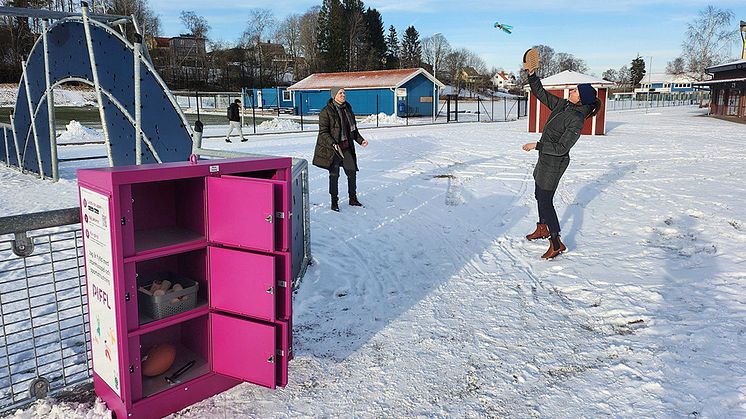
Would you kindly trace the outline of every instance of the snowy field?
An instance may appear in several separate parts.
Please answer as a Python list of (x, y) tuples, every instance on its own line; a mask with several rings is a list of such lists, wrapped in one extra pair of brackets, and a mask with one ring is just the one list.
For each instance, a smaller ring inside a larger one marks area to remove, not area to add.
[[(746, 417), (746, 252), (746, 166), (742, 163), (746, 126), (704, 117), (697, 107), (609, 113), (608, 136), (581, 138), (571, 153), (573, 159), (555, 198), (568, 252), (549, 262), (539, 258), (549, 244), (525, 242), (523, 236), (534, 229), (536, 214), (531, 174), (537, 154), (522, 152), (520, 146), (539, 137), (526, 132), (526, 120), (503, 123), (471, 123), (362, 131), (371, 146), (359, 150), (359, 197), (366, 208), (351, 208), (343, 198), (340, 213), (330, 211), (326, 171), (310, 167), (313, 263), (294, 299), (295, 360), (290, 364), (288, 387), (273, 391), (245, 384), (175, 414), (180, 418), (307, 417)], [(0, 166), (0, 212), (12, 214), (77, 205), (73, 166), (64, 166), (56, 185)], [(248, 142), (227, 144), (220, 138), (206, 140), (204, 146), (311, 159), (316, 135), (312, 133), (251, 137)], [(96, 418), (109, 415), (101, 403), (75, 404), (43, 400), (13, 417)], [(98, 152), (93, 146), (62, 147)]]

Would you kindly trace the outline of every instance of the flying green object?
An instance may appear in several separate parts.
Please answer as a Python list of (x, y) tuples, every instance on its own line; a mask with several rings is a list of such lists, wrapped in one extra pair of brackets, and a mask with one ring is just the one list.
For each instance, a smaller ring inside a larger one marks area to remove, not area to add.
[(505, 24), (502, 24), (498, 22), (495, 22), (494, 27), (503, 31), (509, 34), (513, 33), (512, 32), (513, 26)]

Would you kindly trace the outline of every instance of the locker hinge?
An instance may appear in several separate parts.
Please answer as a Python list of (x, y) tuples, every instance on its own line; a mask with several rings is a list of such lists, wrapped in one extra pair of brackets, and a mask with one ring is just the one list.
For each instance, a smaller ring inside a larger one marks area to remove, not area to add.
[(286, 287), (287, 286), (287, 282), (285, 281), (278, 281), (278, 286), (282, 287)]
[(126, 225), (126, 219), (125, 217), (121, 217), (121, 224), (122, 226)]
[(280, 350), (277, 350), (277, 355), (281, 357), (285, 356), (284, 355), (284, 351), (282, 349), (278, 349)]
[(276, 218), (283, 219), (285, 218), (285, 216), (284, 212), (276, 212)]

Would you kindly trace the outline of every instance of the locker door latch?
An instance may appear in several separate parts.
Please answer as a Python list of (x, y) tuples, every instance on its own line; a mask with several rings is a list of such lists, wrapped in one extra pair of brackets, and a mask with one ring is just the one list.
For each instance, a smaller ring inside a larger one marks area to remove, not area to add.
[(270, 356), (267, 360), (268, 363), (274, 363), (274, 356)]
[(274, 292), (274, 291), (273, 287), (268, 288), (266, 291), (268, 294), (273, 294)]
[(265, 218), (265, 221), (269, 222), (267, 223), (271, 223), (273, 222), (273, 218), (271, 214), (269, 215)]

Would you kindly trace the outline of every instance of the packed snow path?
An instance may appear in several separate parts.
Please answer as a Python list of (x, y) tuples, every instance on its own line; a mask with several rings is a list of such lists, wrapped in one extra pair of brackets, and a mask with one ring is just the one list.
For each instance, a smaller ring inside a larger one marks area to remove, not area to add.
[[(340, 214), (330, 211), (326, 171), (310, 168), (313, 264), (295, 298), (294, 351), (288, 387), (274, 392), (245, 384), (182, 411), (176, 417), (400, 417), (425, 416), (518, 417), (730, 417), (746, 415), (746, 335), (746, 194), (742, 147), (746, 126), (705, 117), (694, 107), (610, 113), (607, 137), (583, 136), (572, 151), (572, 161), (555, 199), (568, 252), (551, 261), (540, 260), (548, 242), (530, 243), (523, 238), (537, 221), (531, 174), (537, 154), (522, 152), (520, 145), (539, 138), (525, 132), (526, 121), (364, 130), (370, 147), (359, 149), (359, 197), (366, 208), (352, 208), (342, 198)], [(206, 146), (312, 159), (315, 133), (254, 137), (242, 145), (207, 140)], [(60, 206), (42, 194), (49, 186), (19, 187), (33, 179), (0, 168), (0, 193), (27, 191), (29, 200), (47, 200), (50, 207)], [(98, 417), (97, 409), (43, 402), (19, 416), (50, 413)], [(65, 200), (74, 197), (73, 182), (56, 185)], [(345, 175), (340, 176), (340, 191), (346, 190)]]

